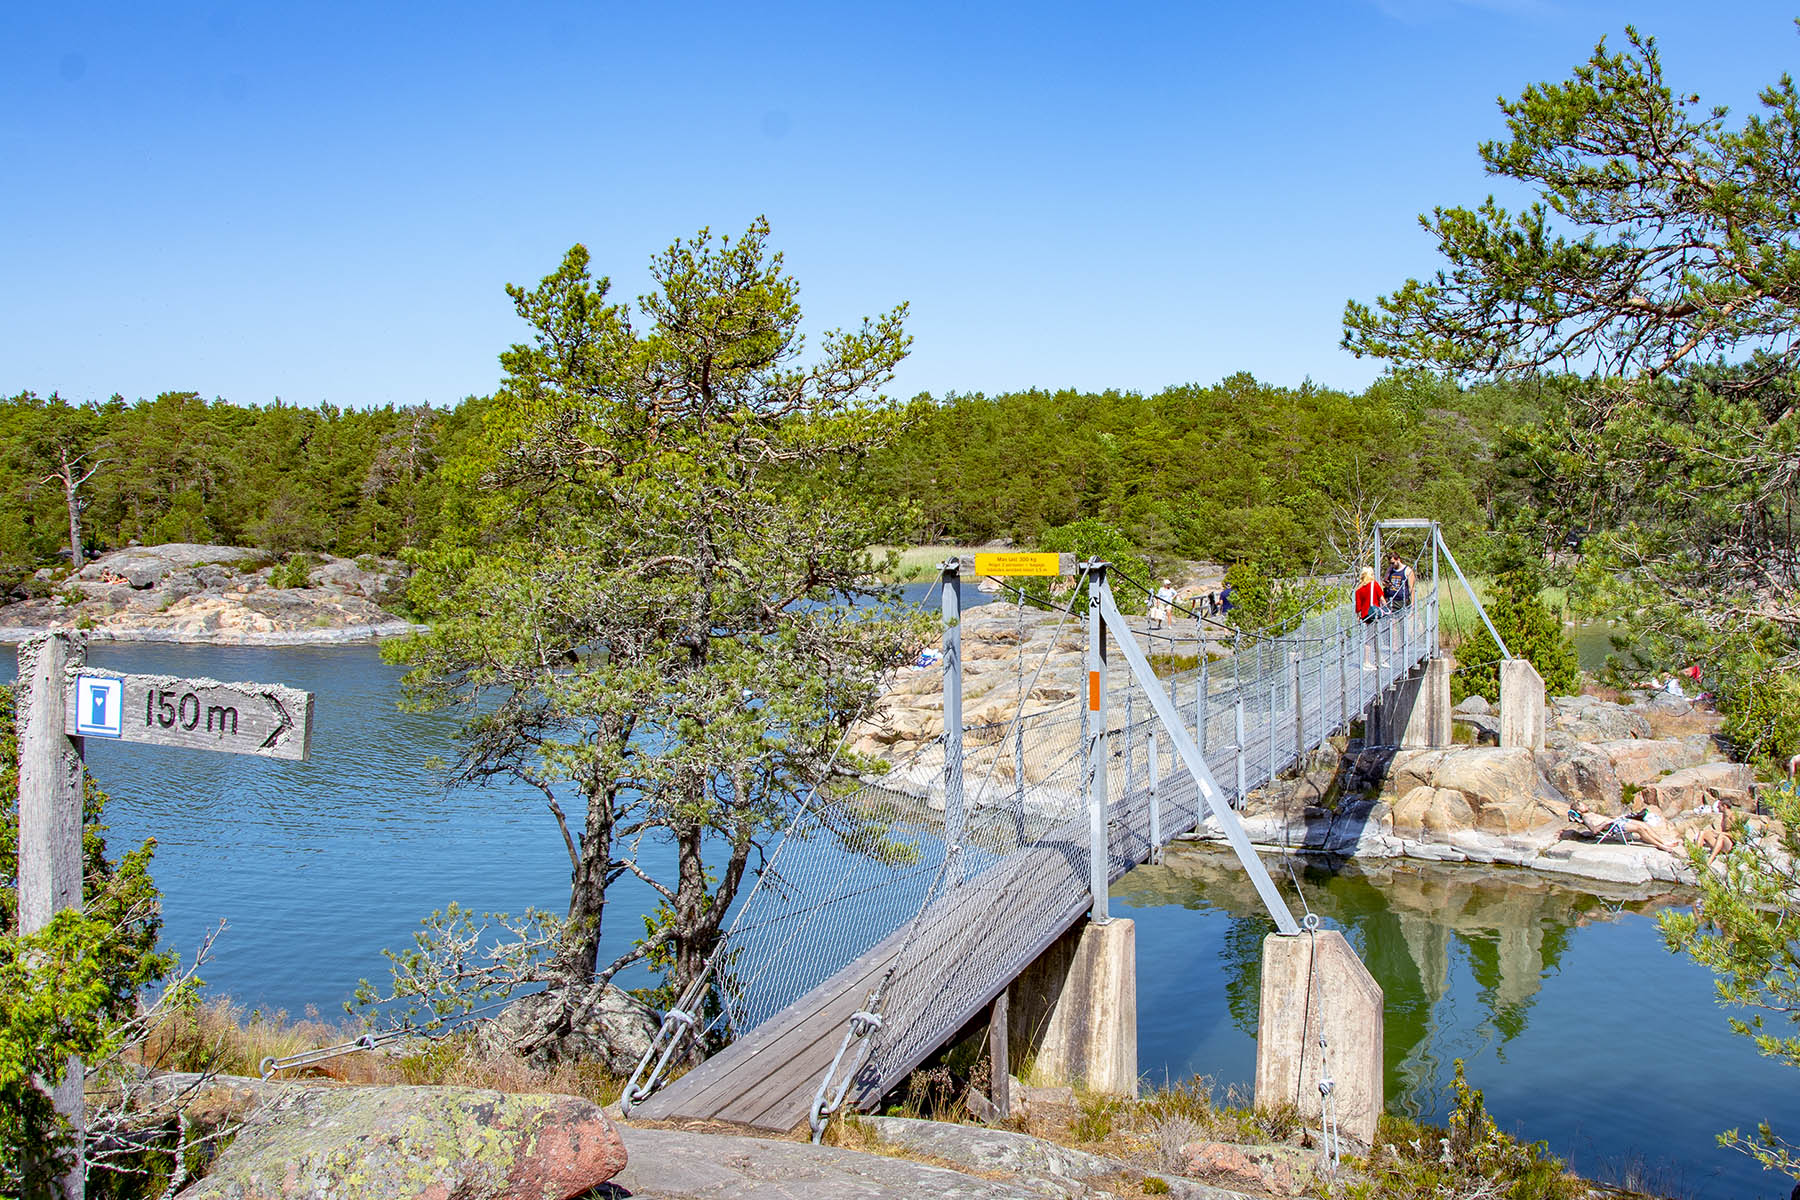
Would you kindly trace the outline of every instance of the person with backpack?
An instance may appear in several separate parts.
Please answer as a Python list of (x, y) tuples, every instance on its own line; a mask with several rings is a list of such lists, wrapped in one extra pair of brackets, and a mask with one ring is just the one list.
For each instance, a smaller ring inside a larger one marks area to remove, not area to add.
[(1405, 564), (1398, 553), (1390, 553), (1387, 571), (1384, 582), (1384, 589), (1389, 607), (1396, 611), (1408, 608), (1412, 604), (1414, 575), (1409, 565)]

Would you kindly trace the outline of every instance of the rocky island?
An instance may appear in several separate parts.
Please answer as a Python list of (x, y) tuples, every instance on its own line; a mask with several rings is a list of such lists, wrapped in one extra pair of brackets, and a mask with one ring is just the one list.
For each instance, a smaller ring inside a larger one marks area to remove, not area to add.
[(123, 549), (104, 554), (60, 579), (52, 568), (41, 571), (29, 582), (27, 597), (0, 608), (0, 642), (19, 642), (51, 628), (79, 628), (92, 640), (255, 646), (284, 646), (356, 642), (404, 634), (420, 628), (388, 610), (403, 594), (407, 570), (395, 560), (366, 556), (353, 560), (329, 556), (297, 556), (280, 563), (265, 551), (244, 547), (172, 543)]

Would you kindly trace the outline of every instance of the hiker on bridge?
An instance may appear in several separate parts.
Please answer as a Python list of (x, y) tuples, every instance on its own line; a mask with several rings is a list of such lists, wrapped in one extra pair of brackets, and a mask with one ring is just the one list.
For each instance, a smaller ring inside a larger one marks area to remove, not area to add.
[(1414, 576), (1412, 569), (1402, 559), (1398, 553), (1390, 553), (1387, 572), (1384, 581), (1384, 589), (1389, 607), (1398, 613), (1412, 605)]
[(1383, 609), (1384, 591), (1380, 582), (1376, 580), (1373, 567), (1364, 566), (1360, 569), (1358, 586), (1353, 595), (1355, 609), (1358, 617), (1368, 629), (1365, 647), (1363, 670), (1375, 670), (1378, 651), (1378, 619)]
[(1408, 636), (1406, 624), (1408, 613), (1413, 601), (1414, 575), (1411, 567), (1405, 563), (1397, 552), (1389, 552), (1388, 565), (1383, 584), (1389, 610), (1402, 622), (1400, 635), (1403, 639)]

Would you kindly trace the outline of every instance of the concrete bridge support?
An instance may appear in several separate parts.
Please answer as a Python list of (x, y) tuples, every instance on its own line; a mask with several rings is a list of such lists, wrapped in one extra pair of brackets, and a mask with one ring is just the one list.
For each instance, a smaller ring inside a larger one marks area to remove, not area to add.
[(1264, 941), (1254, 1104), (1263, 1109), (1293, 1103), (1308, 1122), (1320, 1121), (1323, 1110), (1322, 1077), (1331, 1082), (1330, 1099), (1341, 1135), (1370, 1146), (1384, 1102), (1383, 992), (1340, 932), (1322, 931), (1298, 936), (1269, 935)]
[(1035, 1055), (1035, 1074), (1042, 1081), (1084, 1085), (1090, 1091), (1136, 1098), (1138, 1093), (1137, 1024), (1135, 986), (1135, 923), (1129, 919), (1113, 919), (1101, 924), (1085, 920), (1060, 937), (1008, 989), (1009, 1058), (1015, 1064)]
[(1499, 742), (1502, 747), (1526, 747), (1541, 752), (1545, 746), (1546, 718), (1545, 684), (1535, 667), (1526, 659), (1506, 659), (1500, 665)]
[(1369, 744), (1410, 748), (1444, 747), (1451, 744), (1452, 712), (1450, 697), (1452, 659), (1441, 657), (1427, 660), (1395, 683), (1371, 710)]

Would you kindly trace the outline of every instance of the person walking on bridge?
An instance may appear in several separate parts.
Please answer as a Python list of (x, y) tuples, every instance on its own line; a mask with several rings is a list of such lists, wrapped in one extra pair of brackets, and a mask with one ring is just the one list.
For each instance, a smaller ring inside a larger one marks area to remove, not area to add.
[(1363, 566), (1360, 571), (1358, 585), (1353, 594), (1353, 599), (1357, 615), (1368, 630), (1365, 646), (1364, 670), (1376, 670), (1376, 664), (1374, 656), (1377, 649), (1377, 624), (1384, 601), (1384, 592), (1381, 583), (1377, 581), (1372, 566)]
[(1408, 636), (1408, 611), (1412, 605), (1414, 576), (1411, 567), (1405, 563), (1397, 552), (1389, 552), (1387, 569), (1383, 582), (1387, 606), (1400, 623), (1400, 637), (1403, 642)]

